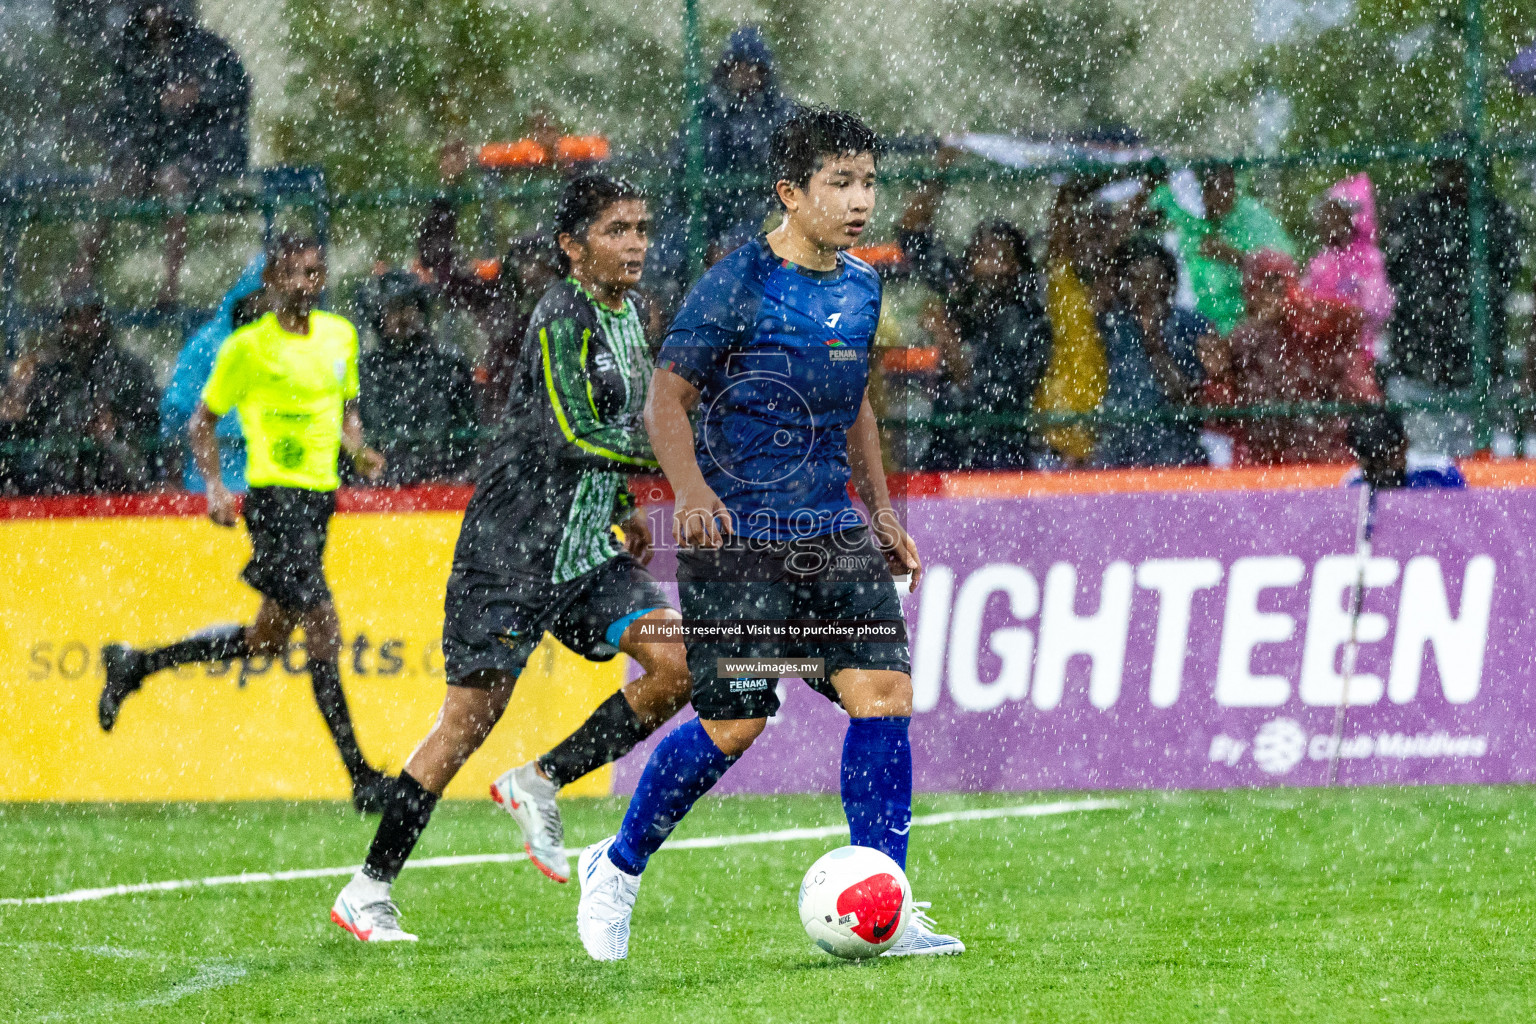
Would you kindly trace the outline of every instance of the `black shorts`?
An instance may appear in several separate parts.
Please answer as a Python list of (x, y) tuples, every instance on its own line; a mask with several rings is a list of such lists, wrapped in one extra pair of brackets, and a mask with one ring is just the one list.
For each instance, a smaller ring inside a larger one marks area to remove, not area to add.
[(243, 512), (252, 544), (252, 557), (241, 576), (252, 587), (287, 611), (305, 612), (331, 599), (322, 561), (330, 520), (335, 510), (335, 492), (282, 487), (252, 487), (246, 497)]
[(563, 584), (546, 582), (515, 584), (471, 570), (454, 570), (446, 591), (443, 651), (448, 684), (473, 686), (490, 685), (491, 681), (475, 674), (492, 671), (517, 677), (546, 631), (584, 659), (607, 662), (617, 654), (620, 637), (628, 624), (648, 611), (673, 606), (653, 577), (627, 554), (621, 554), (597, 568)]
[[(738, 541), (721, 548), (679, 551), (677, 572), (683, 617), (687, 621), (875, 620), (901, 622), (901, 602), (883, 556), (865, 526), (831, 535), (775, 545)], [(774, 715), (780, 704), (773, 679), (718, 678), (716, 661), (722, 658), (823, 658), (826, 677), (807, 681), (817, 692), (837, 701), (830, 679), (841, 669), (889, 670), (911, 674), (908, 645), (904, 636), (899, 642), (843, 642), (725, 641), (689, 642), (688, 655), (695, 711), (705, 720), (755, 719)]]

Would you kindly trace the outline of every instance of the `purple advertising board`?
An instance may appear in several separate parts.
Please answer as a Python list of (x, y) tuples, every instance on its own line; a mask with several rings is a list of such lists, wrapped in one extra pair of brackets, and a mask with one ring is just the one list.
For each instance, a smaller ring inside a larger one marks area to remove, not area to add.
[[(1340, 490), (1103, 494), (991, 500), (921, 499), (906, 505), (908, 527), (924, 556), (926, 577), (904, 605), (913, 654), (915, 785), (925, 791), (1322, 785), (1326, 780), (1354, 580), (1358, 491)], [(1536, 636), (1536, 565), (1528, 539), (1536, 534), (1536, 490), (1398, 491), (1381, 496), (1337, 771), (1343, 784), (1509, 782), (1536, 779), (1536, 702), (1528, 685)], [(715, 789), (719, 792), (836, 792), (845, 715), (798, 680), (784, 680), (782, 709), (761, 738)], [(631, 792), (655, 739), (616, 765), (615, 792)]]

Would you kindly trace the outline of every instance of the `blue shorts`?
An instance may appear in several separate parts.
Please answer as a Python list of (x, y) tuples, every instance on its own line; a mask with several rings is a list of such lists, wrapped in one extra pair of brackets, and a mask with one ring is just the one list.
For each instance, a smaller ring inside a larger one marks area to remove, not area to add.
[[(883, 555), (876, 547), (866, 526), (831, 535), (772, 545), (739, 540), (717, 549), (697, 549), (678, 552), (678, 581), (684, 621), (876, 621), (902, 623), (900, 599)], [(899, 641), (713, 641), (688, 643), (688, 663), (693, 682), (693, 704), (701, 719), (734, 720), (770, 717), (779, 709), (778, 689), (772, 679), (720, 678), (716, 661), (727, 658), (823, 659), (825, 677), (805, 681), (830, 700), (838, 700), (830, 679), (842, 669), (888, 670), (910, 674), (910, 658), (904, 628)]]

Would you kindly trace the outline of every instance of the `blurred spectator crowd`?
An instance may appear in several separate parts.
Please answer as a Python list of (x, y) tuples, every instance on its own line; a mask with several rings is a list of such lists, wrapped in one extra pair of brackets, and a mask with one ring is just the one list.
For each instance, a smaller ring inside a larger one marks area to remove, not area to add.
[[(1236, 466), (1353, 461), (1347, 412), (1293, 411), (1295, 403), (1357, 407), (1391, 401), (1432, 406), (1408, 414), (1406, 430), (1414, 451), (1425, 459), (1467, 457), (1475, 452), (1474, 417), (1455, 401), (1476, 382), (1468, 179), (1460, 160), (1435, 161), (1431, 186), (1401, 199), (1382, 222), (1372, 179), (1364, 172), (1345, 177), (1311, 201), (1310, 257), (1267, 206), (1244, 190), (1234, 168), (1218, 163), (1171, 175), (1089, 176), (1060, 184), (1048, 221), (1032, 246), (1024, 230), (1005, 222), (982, 220), (959, 256), (951, 255), (932, 227), (944, 187), (941, 177), (917, 187), (901, 214), (891, 276), (918, 279), (915, 342), (904, 337), (881, 357), (887, 414), (929, 421), (900, 437), (906, 464), (925, 468)], [(1506, 309), (1520, 271), (1521, 228), (1509, 205), (1491, 197), (1486, 220), (1490, 382), (1494, 388), (1517, 386), (1505, 364)], [(1098, 413), (1098, 423), (1073, 422), (1068, 414)], [(1036, 430), (1013, 426), (1031, 413)]]
[[(872, 363), (872, 396), (887, 421), (892, 468), (918, 470), (1261, 465), (1355, 461), (1345, 412), (1292, 412), (1291, 404), (1452, 403), (1411, 413), (1405, 425), (1412, 449), (1430, 456), (1466, 457), (1476, 448), (1472, 416), (1452, 401), (1476, 383), (1469, 184), (1462, 162), (1434, 162), (1431, 184), (1380, 211), (1373, 180), (1364, 172), (1344, 177), (1310, 202), (1311, 230), (1296, 239), (1229, 165), (1203, 164), (1195, 171), (1071, 177), (1058, 183), (1044, 222), (1026, 225), (984, 215), (964, 240), (947, 239), (937, 228), (947, 196), (946, 171), (964, 153), (938, 148), (936, 175), (901, 194), (891, 242), (859, 250), (886, 279), (886, 302)], [(515, 238), (492, 260), (461, 243), (460, 207), (445, 198), (424, 210), (407, 266), (379, 265), (346, 301), (364, 339), (360, 402), (370, 439), (388, 458), (387, 486), (466, 481), (496, 428), (533, 306), (559, 273), (552, 241), (537, 231)], [(63, 287), (57, 327), (44, 344), (11, 361), (0, 392), (0, 491), (11, 494), (74, 494), (202, 487), (181, 440), (221, 342), (235, 329), (262, 316), (261, 257), (255, 256), (181, 350), (163, 394), (147, 364), (124, 348), (94, 281), (104, 225), (85, 232), (79, 261)], [(184, 201), (246, 167), (249, 82), (233, 50), (159, 0), (137, 6), (122, 37), (115, 122), (118, 141), (102, 194)], [(781, 88), (765, 37), (750, 25), (732, 33), (711, 79), (701, 117), (707, 265), (746, 241), (772, 220), (767, 188), (769, 135), (795, 103)], [(569, 137), (543, 119), (520, 141), (474, 151), (460, 141), (444, 144), (438, 165), (445, 188), (459, 186), (478, 163), (560, 175), (608, 158), (605, 139)], [(1493, 387), (1524, 385), (1505, 360), (1506, 308), (1520, 272), (1522, 229), (1509, 205), (1491, 197), (1485, 223)], [(679, 303), (689, 281), (686, 209), (675, 190), (654, 200), (659, 222), (645, 283), (662, 315)], [(160, 303), (174, 303), (185, 248), (186, 218), (172, 209)], [(235, 414), (219, 425), (226, 481), (239, 488), (244, 461)], [(482, 340), (473, 362), (441, 329), (448, 318), (468, 319)], [(667, 161), (675, 177), (687, 161), (684, 132)]]

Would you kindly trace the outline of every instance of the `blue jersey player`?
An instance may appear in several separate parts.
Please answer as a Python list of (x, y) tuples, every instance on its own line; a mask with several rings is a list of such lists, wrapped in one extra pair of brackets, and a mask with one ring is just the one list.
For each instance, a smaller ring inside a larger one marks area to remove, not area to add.
[[(856, 115), (807, 108), (790, 117), (774, 132), (775, 192), (785, 211), (782, 226), (727, 255), (692, 289), (659, 354), (644, 416), (657, 458), (674, 489), (679, 589), (684, 618), (694, 623), (901, 623), (901, 607), (891, 572), (921, 574), (916, 549), (894, 514), (884, 478), (877, 425), (867, 396), (868, 356), (880, 313), (881, 285), (872, 268), (846, 253), (867, 226), (874, 204), (878, 138)], [(779, 704), (774, 679), (717, 671), (722, 659), (816, 659), (823, 676), (806, 680), (851, 716), (842, 752), (842, 796), (853, 843), (880, 849), (904, 866), (911, 815), (912, 766), (908, 730), (912, 708), (909, 656), (904, 632), (823, 639), (689, 639), (688, 658), (696, 717), (667, 735), (648, 762), (618, 834), (585, 850), (579, 860), (579, 937), (594, 960), (626, 958), (631, 914), (646, 863), (686, 813), (759, 736)], [(963, 952), (960, 940), (935, 933), (930, 919), (920, 913), (888, 956)], [(867, 520), (848, 498), (850, 480), (868, 512)]]

